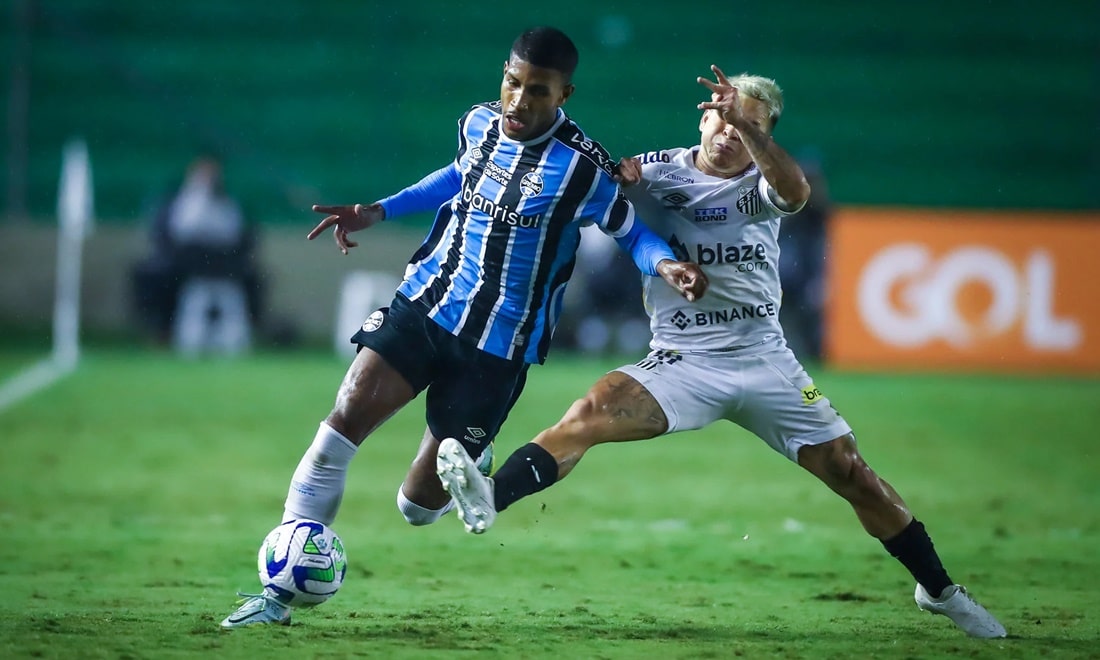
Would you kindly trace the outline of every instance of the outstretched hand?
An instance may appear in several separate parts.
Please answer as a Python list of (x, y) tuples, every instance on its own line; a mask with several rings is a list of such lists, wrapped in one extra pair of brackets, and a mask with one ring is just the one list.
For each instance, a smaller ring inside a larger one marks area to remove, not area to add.
[(641, 163), (637, 159), (624, 157), (620, 159), (617, 169), (617, 174), (612, 178), (623, 187), (629, 187), (639, 182), (642, 177)]
[(712, 93), (710, 101), (698, 103), (697, 107), (702, 110), (716, 110), (724, 121), (739, 130), (752, 122), (744, 116), (738, 89), (732, 86), (729, 79), (717, 65), (711, 65), (711, 69), (715, 76), (716, 83), (702, 77), (697, 78), (698, 82), (709, 89)]
[(694, 302), (703, 296), (709, 284), (708, 278), (699, 266), (691, 262), (683, 262), (666, 259), (658, 264), (657, 271), (665, 281), (690, 302)]
[(368, 228), (384, 219), (385, 213), (383, 208), (379, 203), (329, 206), (313, 205), (312, 211), (328, 214), (307, 236), (308, 240), (312, 240), (330, 227), (334, 227), (334, 237), (338, 247), (344, 255), (348, 254), (349, 249), (358, 246), (358, 242), (351, 240), (348, 235), (352, 232)]

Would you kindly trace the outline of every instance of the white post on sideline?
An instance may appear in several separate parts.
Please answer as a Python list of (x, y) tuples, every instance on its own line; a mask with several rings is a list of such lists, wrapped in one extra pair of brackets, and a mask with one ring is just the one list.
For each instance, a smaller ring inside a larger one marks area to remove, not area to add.
[(40, 390), (49, 386), (76, 368), (80, 353), (80, 296), (82, 281), (82, 256), (84, 239), (91, 233), (93, 213), (93, 188), (90, 159), (86, 142), (82, 139), (73, 139), (64, 146), (58, 194), (58, 229), (55, 297), (53, 315), (53, 346), (51, 356), (28, 367), (0, 385), (0, 412)]
[(82, 257), (84, 240), (92, 232), (93, 196), (91, 166), (86, 142), (82, 139), (73, 139), (64, 147), (57, 211), (59, 222), (57, 253), (56, 288), (53, 321), (53, 357), (61, 368), (74, 368), (79, 358), (80, 302), (82, 279)]

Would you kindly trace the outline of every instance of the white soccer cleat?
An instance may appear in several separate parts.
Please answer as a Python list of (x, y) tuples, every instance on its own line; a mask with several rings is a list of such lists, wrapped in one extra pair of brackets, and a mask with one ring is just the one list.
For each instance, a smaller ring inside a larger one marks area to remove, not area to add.
[(245, 594), (238, 592), (238, 596), (244, 597), (238, 602), (241, 606), (220, 623), (221, 627), (227, 629), (259, 624), (268, 624), (291, 625), (291, 607), (282, 604), (266, 593), (262, 594)]
[(492, 479), (484, 476), (459, 442), (452, 438), (445, 438), (440, 444), (437, 459), (437, 472), (444, 488), (453, 498), (459, 517), (465, 525), (466, 531), (477, 534), (485, 532), (493, 523), (497, 514), (494, 503)]
[(938, 599), (932, 598), (918, 582), (914, 596), (918, 609), (946, 616), (970, 636), (981, 638), (1002, 638), (1006, 636), (1006, 629), (985, 608), (971, 597), (964, 587), (957, 585), (948, 586)]

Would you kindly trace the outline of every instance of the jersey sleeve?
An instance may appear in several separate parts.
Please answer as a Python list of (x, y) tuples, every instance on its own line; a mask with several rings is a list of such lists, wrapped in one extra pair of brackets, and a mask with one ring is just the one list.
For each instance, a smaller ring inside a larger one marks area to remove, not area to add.
[(758, 189), (762, 199), (767, 207), (774, 213), (779, 216), (789, 216), (799, 212), (805, 206), (805, 202), (797, 208), (792, 210), (785, 210), (778, 206), (776, 202), (778, 194), (765, 177), (761, 174), (759, 178)]
[(435, 211), (444, 203), (453, 198), (459, 191), (461, 183), (461, 176), (455, 163), (451, 162), (446, 166), (426, 176), (417, 183), (380, 201), (388, 219), (419, 212)]
[(645, 225), (637, 219), (634, 206), (623, 194), (617, 185), (607, 179), (613, 196), (605, 208), (604, 215), (595, 222), (602, 231), (616, 240), (620, 247), (629, 254), (640, 271), (651, 276), (657, 276), (656, 266), (659, 262), (666, 259), (675, 260), (675, 256), (669, 245)]

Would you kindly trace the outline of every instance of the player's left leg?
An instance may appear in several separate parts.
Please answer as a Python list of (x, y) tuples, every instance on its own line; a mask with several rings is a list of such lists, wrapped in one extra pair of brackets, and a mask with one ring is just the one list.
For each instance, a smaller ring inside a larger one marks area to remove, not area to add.
[(867, 532), (882, 542), (886, 550), (908, 569), (917, 582), (915, 598), (919, 607), (927, 611), (948, 616), (969, 635), (976, 637), (1005, 637), (1005, 628), (962, 587), (954, 583), (944, 568), (932, 541), (921, 522), (915, 519), (898, 493), (869, 467), (858, 451), (854, 437), (849, 433), (822, 444), (802, 446), (798, 453), (798, 463), (818, 478), (850, 504)]
[(438, 367), (438, 375), (426, 391), (426, 414), (428, 425), (418, 451), (398, 492), (398, 507), (408, 523), (415, 525), (432, 524), (453, 507), (452, 498), (437, 475), (437, 461), (441, 438), (454, 438), (461, 446), (463, 454), (470, 458), (479, 476), (487, 477), (492, 467), (494, 439), (522, 392), (526, 382), (527, 364), (497, 357), (466, 344), (449, 334), (435, 340), (445, 358)]

